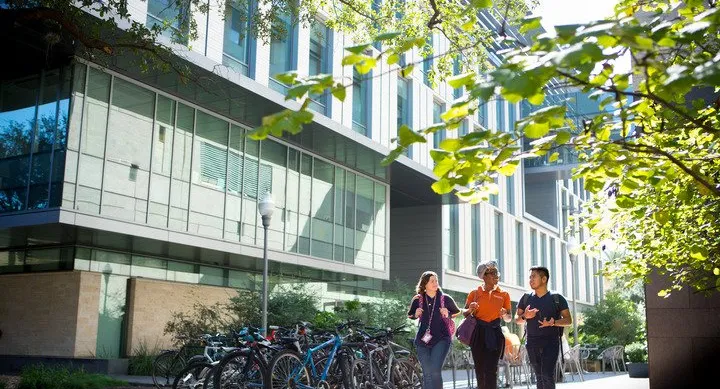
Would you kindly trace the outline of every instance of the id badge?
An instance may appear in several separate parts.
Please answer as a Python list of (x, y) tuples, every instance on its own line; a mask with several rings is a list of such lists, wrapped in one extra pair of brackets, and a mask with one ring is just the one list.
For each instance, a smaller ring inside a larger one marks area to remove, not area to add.
[(431, 341), (432, 337), (432, 336), (429, 330), (427, 330), (421, 339), (423, 342), (428, 343)]

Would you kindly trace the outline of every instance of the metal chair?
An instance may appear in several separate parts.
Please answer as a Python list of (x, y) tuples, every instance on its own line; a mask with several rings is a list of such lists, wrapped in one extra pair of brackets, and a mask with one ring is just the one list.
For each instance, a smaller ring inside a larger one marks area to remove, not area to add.
[(619, 371), (625, 371), (624, 351), (624, 347), (621, 345), (615, 345), (605, 349), (599, 354), (598, 358), (601, 362), (601, 370), (604, 374), (605, 370), (606, 363), (609, 363), (612, 370), (615, 374)]
[[(574, 375), (578, 374), (581, 381), (584, 381), (583, 372), (581, 365), (581, 345), (577, 344), (565, 352), (562, 359), (559, 359), (558, 362), (561, 365), (560, 368), (564, 376), (565, 373), (570, 372), (570, 373), (574, 382)], [(564, 363), (560, 362), (564, 359)]]

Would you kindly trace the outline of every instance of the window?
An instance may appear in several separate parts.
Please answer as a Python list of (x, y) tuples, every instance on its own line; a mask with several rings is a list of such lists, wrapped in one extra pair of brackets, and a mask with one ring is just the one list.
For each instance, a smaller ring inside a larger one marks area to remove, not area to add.
[(248, 1), (248, 7), (242, 10), (235, 7), (228, 7), (228, 11), (226, 15), (224, 35), (223, 52), (223, 64), (233, 69), (246, 76), (250, 74), (249, 67), (251, 62), (250, 57), (249, 31), (250, 23), (250, 1)]
[[(461, 62), (460, 64), (461, 57), (457, 55), (454, 59), (453, 64), (453, 75), (457, 75), (461, 74), (462, 69), (461, 68)], [(459, 87), (461, 88), (454, 88), (453, 91), (453, 97), (456, 99), (462, 97), (463, 93), (463, 87)]]
[(370, 138), (369, 125), (369, 117), (371, 110), (371, 103), (369, 97), (369, 92), (371, 73), (369, 73), (365, 76), (361, 76), (356, 70), (353, 70), (353, 114), (352, 118), (353, 122), (353, 130)]
[(598, 299), (598, 288), (599, 284), (598, 279), (599, 278), (597, 274), (598, 272), (598, 259), (593, 259), (593, 302), (597, 304), (599, 300)]
[(181, 7), (177, 6), (176, 0), (148, 0), (148, 5), (146, 26), (151, 29), (157, 27), (163, 29), (161, 34), (175, 42), (187, 44), (190, 14), (189, 9), (190, 5), (190, 1), (184, 2)]
[(586, 255), (584, 260), (585, 274), (585, 301), (590, 301), (591, 297), (590, 280), (592, 276), (591, 273), (590, 260), (592, 260), (588, 257)]
[(428, 55), (423, 61), (423, 66), (422, 70), (423, 74), (423, 81), (425, 85), (430, 86), (432, 85), (430, 77), (430, 72), (432, 71), (434, 62), (433, 55), (434, 57), (434, 50), (433, 37), (431, 34), (427, 41), (426, 45), (430, 47), (430, 52)]
[(538, 263), (537, 246), (537, 230), (533, 229), (531, 229), (531, 265), (535, 267)]
[(517, 104), (508, 102), (507, 108), (508, 116), (508, 122), (507, 131), (510, 132), (514, 131), (515, 127), (515, 123), (517, 119), (516, 116), (516, 105)]
[(296, 32), (289, 14), (282, 14), (273, 24), (274, 36), (271, 40), (270, 45), (270, 86), (278, 92), (283, 93), (287, 90), (287, 86), (273, 78), (275, 75), (287, 72), (295, 68), (294, 47), (295, 49)]
[[(489, 200), (490, 204), (496, 207), (498, 207), (498, 195), (496, 194), (492, 194), (489, 196)], [(494, 180), (495, 185), (499, 185), (499, 177), (495, 175)]]
[(488, 113), (487, 102), (483, 102), (481, 101), (479, 106), (478, 109), (478, 121), (480, 125), (486, 129), (488, 128)]
[(523, 227), (522, 223), (516, 223), (516, 266), (517, 270), (516, 277), (516, 281), (518, 285), (524, 285), (525, 276), (524, 263), (524, 244)]
[(501, 132), (506, 131), (505, 118), (505, 100), (501, 99), (496, 99), (496, 130)]
[(471, 256), (472, 264), (471, 273), (475, 275), (475, 269), (478, 263), (481, 252), (481, 222), (482, 224), (481, 215), (481, 210), (480, 205), (476, 204), (471, 206)]
[(496, 212), (495, 215), (495, 256), (498, 263), (498, 270), (500, 275), (504, 275), (504, 247), (503, 224), (503, 214)]
[[(406, 125), (410, 126), (411, 118), (412, 117), (411, 110), (412, 110), (410, 98), (411, 98), (411, 85), (409, 80), (398, 76), (397, 87), (397, 126), (398, 132), (402, 125)], [(406, 151), (406, 156), (412, 159), (412, 145)]]
[[(310, 33), (309, 66), (309, 75), (314, 75), (330, 73), (331, 69), (330, 63), (331, 55), (330, 46), (331, 30), (326, 26), (320, 23), (315, 23), (311, 26)], [(321, 96), (313, 96), (310, 104), (310, 108), (324, 115), (329, 115), (329, 110), (330, 94), (326, 93)]]
[(567, 272), (567, 248), (565, 243), (561, 243), (561, 255), (560, 262), (561, 260), (562, 284), (562, 293), (566, 294), (569, 290), (567, 285), (568, 281)]
[(460, 137), (467, 135), (469, 132), (469, 125), (467, 121), (468, 120), (464, 120), (460, 123), (459, 132), (459, 136), (462, 136)]
[(548, 266), (547, 261), (547, 238), (546, 234), (542, 233), (541, 236), (541, 253), (540, 251), (541, 257), (541, 266), (546, 267)]
[(551, 237), (550, 240), (550, 248), (549, 246), (550, 251), (549, 270), (551, 277), (551, 286), (555, 291), (558, 287), (557, 281), (558, 277), (556, 273), (555, 243), (555, 239)]
[(515, 214), (515, 198), (514, 177), (509, 175), (506, 179), (506, 189), (507, 209), (510, 214)]
[(459, 271), (459, 260), (458, 256), (459, 248), (459, 208), (457, 204), (453, 204), (449, 206), (448, 244), (447, 255), (447, 264), (448, 268), (455, 271)]
[[(444, 110), (443, 104), (439, 102), (435, 101), (433, 103), (433, 124), (437, 124), (442, 123), (441, 115)], [(440, 143), (446, 138), (446, 133), (444, 129), (433, 133), (433, 148), (436, 149), (440, 147)]]

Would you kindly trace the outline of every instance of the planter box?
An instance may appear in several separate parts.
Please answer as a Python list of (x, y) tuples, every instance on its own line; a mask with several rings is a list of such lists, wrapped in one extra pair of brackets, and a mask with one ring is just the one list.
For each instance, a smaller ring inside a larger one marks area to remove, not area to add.
[(634, 378), (648, 378), (649, 376), (648, 363), (628, 363), (626, 364), (629, 377)]
[(601, 362), (598, 360), (586, 360), (584, 363), (585, 369), (586, 371), (593, 372), (600, 372), (601, 370)]

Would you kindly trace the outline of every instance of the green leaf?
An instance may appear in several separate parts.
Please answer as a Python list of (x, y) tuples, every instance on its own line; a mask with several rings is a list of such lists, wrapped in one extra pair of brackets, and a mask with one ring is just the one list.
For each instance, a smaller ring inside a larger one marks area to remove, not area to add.
[(541, 17), (537, 16), (533, 16), (535, 17), (525, 17), (522, 21), (519, 30), (523, 34), (529, 31), (536, 29), (541, 28)]
[(525, 135), (529, 138), (534, 138), (532, 139), (540, 138), (546, 135), (549, 131), (550, 127), (548, 122), (531, 122), (526, 125), (522, 129)]
[(538, 105), (542, 104), (545, 99), (545, 94), (543, 93), (538, 93), (536, 94), (531, 96), (527, 99), (530, 103), (534, 105)]
[(451, 153), (443, 150), (441, 149), (433, 149), (431, 150), (430, 151), (430, 155), (433, 160), (433, 161), (438, 162), (443, 160), (451, 156)]
[(695, 259), (700, 260), (702, 261), (707, 259), (708, 257), (708, 252), (707, 248), (695, 245), (690, 248), (690, 256)]
[(401, 32), (388, 32), (376, 36), (373, 41), (384, 41), (393, 39), (401, 35)]
[(616, 199), (616, 203), (618, 207), (623, 208), (633, 208), (635, 205), (635, 200), (629, 197), (625, 196), (621, 196)]
[(295, 72), (286, 72), (288, 73), (283, 73), (277, 74), (272, 77), (276, 79), (276, 80), (287, 85), (293, 85), (298, 76), (299, 75)]
[(400, 146), (392, 150), (386, 157), (382, 159), (381, 163), (384, 167), (389, 165), (396, 160), (399, 156), (403, 154), (405, 150), (406, 149)]
[(713, 268), (713, 274), (717, 276), (720, 276), (720, 268)]
[(555, 143), (559, 145), (565, 144), (569, 141), (571, 137), (571, 133), (567, 131), (558, 131), (555, 139)]
[(354, 65), (364, 60), (367, 56), (360, 54), (351, 54), (344, 57), (341, 62), (342, 66)]
[(463, 86), (469, 86), (475, 83), (475, 73), (471, 72), (472, 73), (467, 73), (454, 76), (448, 79), (447, 80), (448, 84), (453, 88), (459, 88)]
[(413, 131), (411, 128), (406, 125), (402, 125), (398, 131), (399, 144), (406, 147), (414, 143), (426, 143), (426, 139), (422, 136)]
[(645, 50), (652, 50), (653, 48), (654, 41), (652, 39), (642, 36), (635, 36), (635, 43), (636, 41), (638, 47)]
[(332, 95), (341, 101), (344, 101), (346, 97), (346, 87), (340, 83), (337, 83), (335, 87), (332, 88)]
[(434, 174), (439, 177), (443, 177), (449, 172), (456, 166), (456, 161), (452, 158), (444, 158), (436, 163), (433, 169)]
[(439, 194), (445, 194), (449, 193), (453, 190), (453, 186), (448, 179), (443, 178), (433, 183), (431, 187), (432, 187), (433, 191), (434, 191)]
[(490, 8), (492, 5), (492, 0), (471, 0), (471, 4), (474, 8), (481, 9)]
[(302, 97), (314, 86), (310, 84), (301, 84), (296, 86), (289, 89), (286, 93), (286, 100), (295, 99), (297, 99)]
[(355, 65), (356, 68), (359, 74), (363, 75), (368, 73), (374, 68), (375, 68), (377, 61), (375, 58), (371, 57), (366, 57), (365, 60)]
[(468, 116), (469, 112), (469, 107), (468, 103), (464, 103), (459, 105), (454, 105), (449, 109), (445, 112), (441, 114), (441, 119), (445, 122), (449, 122), (455, 119), (460, 119)]
[(662, 211), (655, 212), (653, 215), (653, 219), (658, 223), (661, 225), (663, 225), (667, 223), (669, 219), (669, 215), (667, 211), (662, 210)]
[(346, 48), (344, 49), (354, 54), (359, 55), (364, 53), (371, 45), (372, 44), (366, 43), (364, 44), (358, 45)]
[(560, 155), (559, 152), (555, 152), (549, 156), (548, 161), (548, 162), (552, 163), (557, 161)]
[(400, 73), (402, 77), (406, 78), (410, 76), (411, 75), (414, 68), (414, 65), (411, 64), (401, 69)]
[(400, 55), (396, 54), (398, 53), (394, 53), (390, 55), (389, 55), (387, 60), (387, 64), (390, 65), (396, 64), (399, 63), (400, 59)]
[(508, 177), (513, 175), (517, 169), (519, 165), (519, 161), (509, 161), (509, 162), (503, 165), (497, 169), (498, 172), (504, 176)]
[(441, 141), (439, 147), (444, 150), (451, 152), (454, 152), (458, 150), (463, 147), (463, 143), (462, 139), (447, 138)]

